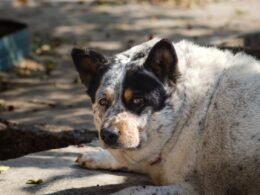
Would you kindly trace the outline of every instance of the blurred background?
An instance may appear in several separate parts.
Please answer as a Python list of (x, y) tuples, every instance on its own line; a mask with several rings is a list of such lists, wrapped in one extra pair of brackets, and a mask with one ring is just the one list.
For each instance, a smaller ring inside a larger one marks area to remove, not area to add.
[(0, 160), (17, 157), (31, 152), (60, 147), (70, 144), (78, 144), (92, 140), (96, 135), (92, 120), (92, 114), (89, 101), (74, 69), (70, 56), (70, 51), (74, 45), (94, 48), (107, 55), (111, 55), (148, 40), (156, 36), (170, 39), (176, 42), (183, 39), (187, 39), (202, 45), (220, 45), (250, 47), (259, 47), (260, 39), (260, 0), (254, 0), (0, 0)]

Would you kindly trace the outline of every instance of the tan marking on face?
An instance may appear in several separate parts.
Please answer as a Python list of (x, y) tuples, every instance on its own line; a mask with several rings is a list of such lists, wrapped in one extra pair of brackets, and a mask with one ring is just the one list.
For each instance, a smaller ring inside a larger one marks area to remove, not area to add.
[(123, 132), (123, 130), (128, 128), (128, 126), (127, 121), (122, 120), (122, 121), (119, 122), (115, 124), (115, 127), (121, 131), (122, 130)]
[(124, 92), (124, 98), (126, 102), (128, 102), (132, 99), (133, 95), (133, 91), (132, 90), (128, 88), (128, 90), (127, 88)]
[(117, 116), (121, 119), (119, 120), (115, 120), (111, 125), (115, 127), (119, 130), (120, 134), (119, 139), (118, 141), (122, 148), (134, 148), (138, 146), (140, 142), (139, 127), (140, 126), (138, 118), (132, 114), (128, 112), (124, 112), (122, 113), (121, 113)]

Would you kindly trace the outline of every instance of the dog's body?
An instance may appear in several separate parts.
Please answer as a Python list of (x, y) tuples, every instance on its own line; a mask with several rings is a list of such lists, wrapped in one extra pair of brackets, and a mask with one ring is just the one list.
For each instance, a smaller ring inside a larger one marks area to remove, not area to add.
[(133, 187), (126, 189), (119, 193), (127, 194), (131, 193), (154, 194), (260, 194), (260, 63), (253, 58), (241, 53), (234, 55), (227, 51), (221, 51), (217, 49), (200, 47), (185, 41), (174, 44), (174, 48), (167, 40), (152, 40), (117, 55), (112, 58), (107, 58), (91, 50), (74, 49), (72, 55), (76, 66), (92, 100), (95, 122), (101, 138), (101, 144), (106, 150), (91, 151), (79, 157), (78, 162), (89, 169), (126, 169), (149, 174), (158, 187)]

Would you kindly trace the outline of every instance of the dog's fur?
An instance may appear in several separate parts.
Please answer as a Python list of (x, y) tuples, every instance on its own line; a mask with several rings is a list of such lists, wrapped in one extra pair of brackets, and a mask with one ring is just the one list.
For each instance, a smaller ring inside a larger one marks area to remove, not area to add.
[[(134, 47), (124, 52), (108, 58), (92, 50), (73, 49), (72, 56), (76, 67), (92, 101), (95, 125), (99, 132), (101, 145), (106, 150), (100, 149), (81, 155), (76, 161), (88, 169), (124, 169), (149, 174), (156, 185), (161, 186), (132, 187), (117, 193), (122, 194), (260, 194), (260, 63), (254, 58), (242, 53), (234, 55), (227, 51), (223, 51), (213, 48), (201, 47), (187, 41), (183, 41), (173, 44), (167, 40), (154, 39), (150, 41)], [(107, 137), (104, 131), (113, 134)], [(116, 141), (111, 140), (116, 133)]]

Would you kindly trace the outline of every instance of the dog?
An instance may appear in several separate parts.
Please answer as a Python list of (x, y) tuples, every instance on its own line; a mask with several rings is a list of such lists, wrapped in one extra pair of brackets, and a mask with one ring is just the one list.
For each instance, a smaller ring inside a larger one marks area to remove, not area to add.
[(256, 59), (243, 53), (234, 54), (230, 52), (211, 47), (202, 47), (185, 40), (175, 43), (168, 40), (156, 38), (125, 51), (109, 58), (93, 50), (74, 48), (71, 53), (75, 66), (91, 100), (94, 116), (94, 122), (99, 134), (99, 138), (102, 149), (94, 149), (80, 156), (76, 161), (81, 165), (89, 169), (102, 169), (117, 170), (124, 169), (149, 175), (156, 186), (136, 186), (124, 189), (115, 194), (225, 194), (229, 195), (240, 194), (260, 194), (260, 62)]

